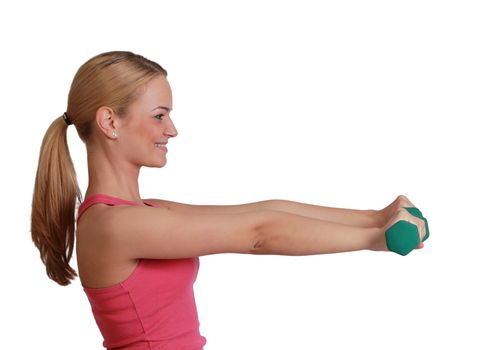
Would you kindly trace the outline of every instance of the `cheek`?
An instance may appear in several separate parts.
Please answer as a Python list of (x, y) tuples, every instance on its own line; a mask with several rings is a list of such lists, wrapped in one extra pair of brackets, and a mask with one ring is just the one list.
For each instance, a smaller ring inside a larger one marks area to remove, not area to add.
[(139, 131), (147, 138), (151, 138), (156, 137), (157, 132), (159, 129), (159, 124), (155, 122), (151, 122), (153, 123), (147, 123), (143, 129)]
[(139, 126), (130, 130), (129, 135), (126, 135), (123, 141), (125, 141), (123, 147), (127, 153), (133, 153), (144, 152), (148, 149), (154, 149), (155, 143), (160, 139), (160, 135), (155, 126), (153, 125), (146, 125), (142, 126)]
[(155, 127), (151, 125), (148, 126), (140, 127), (135, 130), (132, 135), (132, 138), (133, 144), (140, 145), (149, 143), (153, 143), (156, 139), (156, 136)]

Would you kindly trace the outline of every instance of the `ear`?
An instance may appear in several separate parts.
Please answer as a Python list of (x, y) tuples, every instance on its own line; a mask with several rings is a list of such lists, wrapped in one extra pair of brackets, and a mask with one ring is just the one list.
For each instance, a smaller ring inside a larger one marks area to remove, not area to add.
[(104, 135), (110, 139), (117, 139), (118, 130), (116, 129), (117, 121), (117, 116), (115, 112), (114, 112), (112, 108), (106, 106), (102, 106), (97, 109), (96, 114), (96, 122), (100, 130)]

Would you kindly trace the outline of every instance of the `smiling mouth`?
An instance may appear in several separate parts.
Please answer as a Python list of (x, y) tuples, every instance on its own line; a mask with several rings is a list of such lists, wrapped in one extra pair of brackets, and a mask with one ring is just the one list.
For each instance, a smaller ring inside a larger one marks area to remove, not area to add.
[(161, 149), (165, 149), (166, 150), (167, 148), (165, 143), (155, 143), (155, 148)]

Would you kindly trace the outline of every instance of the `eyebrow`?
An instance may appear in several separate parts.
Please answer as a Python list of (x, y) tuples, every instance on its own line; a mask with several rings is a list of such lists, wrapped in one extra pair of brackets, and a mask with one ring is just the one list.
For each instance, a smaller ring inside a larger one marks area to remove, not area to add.
[(172, 109), (169, 108), (164, 106), (158, 106), (151, 111), (153, 111), (157, 109), (163, 109), (167, 111), (168, 112), (170, 112)]

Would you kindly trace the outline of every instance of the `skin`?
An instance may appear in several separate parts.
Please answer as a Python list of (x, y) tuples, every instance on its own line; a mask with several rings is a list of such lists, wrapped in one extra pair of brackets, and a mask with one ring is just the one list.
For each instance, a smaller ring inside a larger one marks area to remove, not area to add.
[[(159, 199), (145, 200), (163, 209), (122, 206), (94, 205), (83, 215), (76, 232), (76, 247), (79, 275), (83, 286), (94, 288), (110, 286), (127, 278), (135, 268), (139, 258), (162, 258), (163, 254), (175, 254), (178, 246), (180, 252), (189, 248), (181, 241), (188, 240), (210, 255), (217, 249), (229, 249), (251, 253), (294, 255), (302, 255), (366, 249), (382, 251), (387, 250), (384, 235), (385, 230), (399, 220), (410, 221), (418, 226), (422, 238), (425, 234), (423, 221), (408, 214), (401, 208), (414, 205), (402, 194), (382, 210), (361, 210), (327, 207), (285, 200), (274, 199), (236, 205), (194, 205)], [(138, 99), (129, 106), (128, 115), (122, 119), (109, 106), (102, 106), (96, 112), (94, 133), (87, 146), (89, 184), (84, 198), (94, 194), (101, 193), (136, 202), (145, 207), (139, 193), (138, 177), (141, 166), (165, 167), (167, 150), (156, 148), (155, 143), (167, 142), (178, 134), (169, 113), (172, 109), (172, 92), (166, 77), (159, 75), (147, 83), (145, 89)], [(173, 228), (161, 227), (158, 222), (168, 223), (171, 219), (170, 213), (176, 213), (181, 220)], [(255, 235), (262, 237), (263, 246), (258, 250), (239, 247), (251, 247)], [(237, 247), (220, 247), (227, 238), (228, 231), (234, 234), (230, 239)], [(177, 229), (178, 239), (171, 234), (163, 237), (165, 229), (172, 233)], [(195, 236), (199, 232), (210, 232), (202, 237)], [(106, 233), (105, 227), (111, 227), (111, 231)], [(154, 109), (160, 105), (166, 109)], [(167, 247), (172, 247), (165, 252), (161, 251)]]

